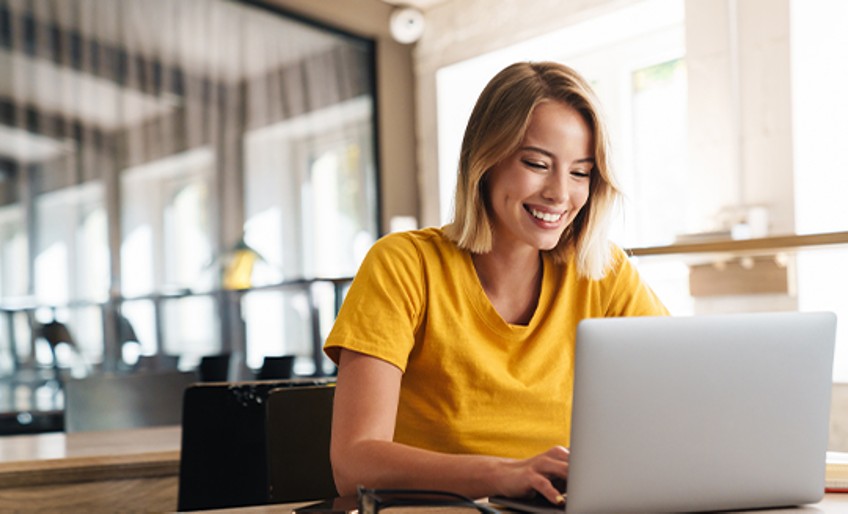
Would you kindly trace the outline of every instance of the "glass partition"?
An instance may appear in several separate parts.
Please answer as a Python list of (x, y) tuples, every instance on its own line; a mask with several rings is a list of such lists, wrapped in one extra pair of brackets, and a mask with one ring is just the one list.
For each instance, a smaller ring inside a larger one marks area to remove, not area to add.
[[(339, 299), (316, 300), (311, 288), (314, 280), (349, 280), (379, 230), (375, 132), (374, 41), (306, 21), (265, 2), (225, 0), (126, 0), (118, 2), (62, 1), (62, 9), (45, 8), (53, 3), (0, 0), (0, 261), (0, 381), (25, 378), (33, 384), (84, 368), (88, 372), (137, 372), (139, 360), (176, 355), (182, 369), (190, 369), (205, 355), (232, 352), (243, 366), (233, 378), (246, 378), (267, 354), (296, 353), (298, 373), (323, 374), (322, 356), (315, 353), (329, 316)], [(41, 330), (54, 321), (73, 343), (48, 344)]]

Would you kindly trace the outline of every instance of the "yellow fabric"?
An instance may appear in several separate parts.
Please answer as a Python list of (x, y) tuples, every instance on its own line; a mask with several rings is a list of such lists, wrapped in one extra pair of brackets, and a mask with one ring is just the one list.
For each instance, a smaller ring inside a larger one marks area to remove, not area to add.
[(558, 265), (545, 255), (542, 293), (535, 313), (528, 326), (510, 325), (501, 318), (485, 295), (468, 252), (459, 249), (436, 228), (389, 235), (376, 242), (359, 269), (325, 346), (325, 353), (337, 362), (340, 347), (381, 358), (404, 371), (395, 432), (395, 441), (440, 452), (484, 454), (523, 458), (537, 454), (554, 445), (569, 445), (575, 328), (579, 320), (590, 317), (669, 314), (659, 300), (641, 280), (621, 249), (616, 248), (615, 265), (603, 280), (593, 281), (578, 277), (573, 265)]

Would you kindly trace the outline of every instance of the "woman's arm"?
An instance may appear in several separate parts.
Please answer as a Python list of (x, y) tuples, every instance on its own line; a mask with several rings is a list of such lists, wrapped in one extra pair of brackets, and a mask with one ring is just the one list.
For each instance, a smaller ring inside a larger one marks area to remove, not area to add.
[(563, 499), (551, 483), (550, 478), (566, 478), (568, 467), (568, 450), (562, 447), (554, 447), (542, 454), (526, 460), (516, 460), (489, 456), (444, 454), (420, 449), (394, 442), (393, 438), (402, 373), (397, 367), (374, 357), (343, 349), (340, 354), (338, 376), (334, 402), (331, 454), (335, 482), (340, 495), (354, 494), (358, 484), (376, 488), (411, 488), (453, 491), (474, 498), (494, 495), (523, 496), (535, 490), (556, 504)]

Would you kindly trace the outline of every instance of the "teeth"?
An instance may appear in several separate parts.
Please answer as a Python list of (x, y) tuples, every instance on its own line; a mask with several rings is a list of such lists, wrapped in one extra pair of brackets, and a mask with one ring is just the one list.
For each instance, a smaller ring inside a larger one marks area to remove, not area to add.
[(530, 208), (529, 211), (535, 218), (548, 222), (554, 222), (559, 221), (563, 214), (563, 213), (556, 214), (552, 213), (547, 213)]

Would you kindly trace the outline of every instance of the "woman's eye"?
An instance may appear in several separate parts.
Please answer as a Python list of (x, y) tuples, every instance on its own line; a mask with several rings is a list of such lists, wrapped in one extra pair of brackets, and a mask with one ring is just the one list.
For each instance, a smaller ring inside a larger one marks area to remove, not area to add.
[(572, 170), (571, 172), (572, 176), (574, 176), (580, 178), (585, 178), (590, 176), (590, 172), (582, 170)]
[(547, 169), (547, 165), (545, 163), (536, 161), (524, 160), (524, 164), (532, 168), (537, 169), (544, 170), (542, 169)]

